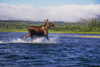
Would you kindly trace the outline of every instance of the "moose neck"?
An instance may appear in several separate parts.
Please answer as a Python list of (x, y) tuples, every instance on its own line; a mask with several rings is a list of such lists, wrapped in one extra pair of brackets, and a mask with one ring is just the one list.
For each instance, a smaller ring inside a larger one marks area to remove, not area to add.
[(46, 22), (44, 26), (45, 26), (46, 30), (47, 29), (51, 26)]

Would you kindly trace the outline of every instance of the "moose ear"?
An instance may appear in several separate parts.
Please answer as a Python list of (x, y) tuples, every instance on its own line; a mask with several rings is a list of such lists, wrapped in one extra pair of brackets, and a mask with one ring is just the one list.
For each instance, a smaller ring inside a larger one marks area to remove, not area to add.
[(47, 21), (49, 21), (48, 18)]
[(45, 18), (44, 21), (46, 22)]

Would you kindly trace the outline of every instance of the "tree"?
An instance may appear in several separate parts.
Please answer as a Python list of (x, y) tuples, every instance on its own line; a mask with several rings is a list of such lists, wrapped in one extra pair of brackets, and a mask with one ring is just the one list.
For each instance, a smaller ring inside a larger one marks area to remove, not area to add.
[(91, 23), (89, 25), (90, 29), (91, 28), (99, 26), (97, 25), (97, 21), (96, 18), (94, 18), (96, 19), (92, 18)]
[(24, 22), (23, 27), (24, 28), (26, 28), (26, 24)]
[(98, 27), (100, 27), (100, 20), (98, 23)]
[(91, 28), (94, 27), (95, 23), (94, 25), (94, 18), (92, 18), (90, 25)]
[(13, 28), (13, 22), (10, 23), (10, 28)]
[(16, 20), (16, 29), (19, 29), (19, 24)]
[(94, 23), (95, 25), (93, 26), (97, 27), (97, 19), (95, 17)]
[(30, 23), (28, 23), (28, 27), (30, 27)]
[(6, 23), (5, 28), (7, 28), (8, 30), (9, 26), (8, 23), (7, 25)]

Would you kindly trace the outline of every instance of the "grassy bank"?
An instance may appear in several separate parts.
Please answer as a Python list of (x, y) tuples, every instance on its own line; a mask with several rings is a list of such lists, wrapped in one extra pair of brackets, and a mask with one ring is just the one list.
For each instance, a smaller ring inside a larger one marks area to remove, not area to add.
[[(80, 34), (100, 34), (100, 32), (83, 32), (71, 31), (58, 31), (50, 30), (47, 32), (52, 33), (67, 33)], [(26, 29), (0, 29), (0, 32), (28, 32), (28, 30)]]
[(0, 29), (0, 32), (29, 32), (27, 30), (23, 29)]
[(75, 31), (77, 32), (73, 31), (50, 31), (49, 29), (49, 33), (67, 33), (80, 34), (100, 34), (100, 32), (79, 32)]

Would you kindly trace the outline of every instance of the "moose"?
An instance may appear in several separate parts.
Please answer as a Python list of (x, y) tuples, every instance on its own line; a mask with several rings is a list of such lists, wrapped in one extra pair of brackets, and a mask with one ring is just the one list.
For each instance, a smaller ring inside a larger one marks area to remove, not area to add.
[(54, 24), (50, 23), (48, 19), (46, 20), (44, 18), (45, 23), (46, 22), (45, 25), (42, 25), (38, 27), (39, 26), (30, 26), (28, 29), (29, 34), (26, 34), (24, 37), (24, 42), (26, 39), (26, 37), (31, 37), (31, 41), (33, 41), (33, 36), (35, 35), (36, 36), (43, 37), (41, 36), (46, 36), (46, 37), (49, 42), (48, 34), (48, 30), (51, 25), (53, 28)]

